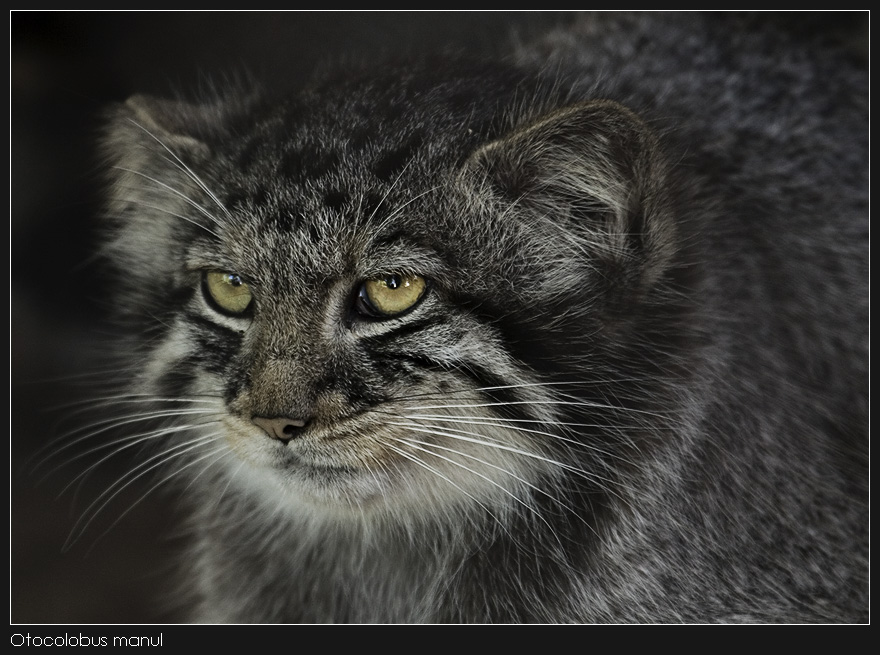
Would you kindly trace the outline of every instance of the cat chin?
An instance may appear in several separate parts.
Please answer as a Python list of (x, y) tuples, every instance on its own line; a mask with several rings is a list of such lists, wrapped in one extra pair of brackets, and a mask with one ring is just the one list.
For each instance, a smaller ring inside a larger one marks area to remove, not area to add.
[(269, 438), (258, 428), (235, 416), (229, 416), (224, 419), (224, 439), (233, 456), (225, 459), (233, 478), (264, 505), (313, 512), (352, 512), (360, 514), (372, 508), (386, 504), (388, 499), (394, 497), (388, 471), (378, 467), (373, 470), (368, 469), (355, 459), (348, 448), (326, 446), (322, 448), (303, 443), (287, 444)]
[(318, 444), (276, 442), (238, 417), (225, 418), (225, 439), (233, 456), (224, 458), (226, 470), (220, 480), (235, 479), (239, 487), (263, 507), (299, 518), (322, 521), (359, 521), (368, 517), (399, 524), (446, 522), (450, 517), (477, 512), (499, 520), (502, 515), (527, 506), (531, 484), (525, 479), (536, 473), (536, 467), (525, 470), (510, 461), (505, 469), (494, 465), (483, 470), (467, 469), (439, 460), (427, 463), (410, 452), (407, 457), (385, 451), (375, 445), (377, 440), (365, 435), (349, 435), (353, 443), (341, 447), (338, 438)]

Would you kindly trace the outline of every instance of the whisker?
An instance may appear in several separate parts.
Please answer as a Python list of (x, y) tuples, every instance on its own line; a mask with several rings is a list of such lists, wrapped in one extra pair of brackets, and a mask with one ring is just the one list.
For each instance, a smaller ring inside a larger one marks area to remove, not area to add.
[(509, 452), (543, 462), (572, 473), (594, 484), (600, 484), (602, 488), (614, 493), (614, 486), (618, 485), (625, 489), (626, 486), (597, 474), (588, 472), (564, 462), (535, 453), (492, 441), (488, 441), (483, 434), (465, 431), (450, 432), (448, 428), (444, 428), (440, 426), (427, 426), (417, 423), (400, 423), (392, 422), (391, 425), (395, 425), (419, 432), (452, 438), (471, 443)]
[[(75, 524), (63, 547), (65, 553), (79, 538), (105, 507), (125, 489), (145, 475), (170, 461), (206, 444), (215, 439), (219, 435), (215, 433), (182, 444), (178, 444), (144, 461), (107, 488), (87, 507), (82, 516)], [(188, 465), (180, 469), (184, 470)], [(86, 521), (85, 517), (89, 517)]]
[[(194, 460), (175, 470), (170, 474), (157, 482), (146, 491), (116, 518), (107, 529), (102, 532), (94, 541), (92, 548), (129, 514), (132, 510), (158, 488), (166, 484), (167, 482), (183, 473), (186, 469), (197, 464), (212, 455), (217, 455), (214, 459), (205, 466), (201, 472), (194, 476), (190, 483), (191, 484), (221, 458), (228, 455), (228, 451), (220, 445), (208, 453)], [(87, 525), (80, 531), (80, 537), (87, 527)], [(102, 510), (104, 505), (98, 511)]]
[[(220, 234), (184, 215), (170, 210), (168, 208), (155, 205), (139, 200), (133, 200), (129, 199), (129, 202), (143, 208), (160, 212), (192, 224), (208, 232), (220, 240)], [(223, 225), (219, 221), (212, 216), (208, 216), (218, 227)], [(127, 187), (123, 185), (119, 185), (121, 189), (125, 189), (134, 190), (130, 187)], [(190, 201), (194, 206), (199, 207), (195, 201)], [(133, 173), (136, 171), (128, 171)]]
[[(538, 494), (545, 496), (568, 512), (580, 521), (598, 536), (594, 529), (572, 508), (553, 495), (528, 481), (509, 470), (477, 457), (454, 449), (431, 443), (409, 438), (399, 438), (399, 440), (415, 448), (423, 449), (419, 445), (443, 450), (472, 460), (501, 472), (509, 476)], [(430, 453), (464, 469), (486, 480), (503, 491), (513, 499), (531, 512), (548, 527), (561, 546), (559, 538), (552, 526), (536, 509), (496, 482), (485, 476), (449, 458), (444, 457), (429, 450)]]
[(611, 410), (643, 415), (660, 418), (666, 418), (661, 414), (645, 410), (640, 410), (632, 408), (626, 408), (580, 400), (576, 401), (556, 400), (523, 400), (521, 401), (512, 401), (481, 403), (455, 404), (429, 405), (412, 407), (411, 409), (418, 411), (434, 409), (445, 409), (498, 407), (518, 405), (548, 405), (585, 407), (604, 410)]
[[(119, 166), (114, 166), (115, 169), (141, 177), (150, 181), (179, 197), (208, 219), (218, 227), (222, 227), (225, 225), (220, 221), (205, 208), (187, 195), (169, 185), (142, 172)], [(203, 225), (187, 217), (180, 217), (207, 232), (220, 239), (220, 235)]]
[[(30, 459), (40, 458), (39, 462), (33, 466), (33, 472), (37, 471), (52, 458), (88, 440), (110, 431), (116, 430), (128, 425), (147, 422), (164, 418), (175, 418), (185, 416), (214, 414), (216, 410), (200, 409), (191, 410), (171, 410), (127, 415), (100, 420), (77, 429), (66, 435), (54, 439), (48, 444), (37, 450)], [(50, 449), (55, 449), (46, 456), (45, 452)], [(84, 434), (80, 434), (86, 430), (92, 430)], [(79, 434), (76, 438), (71, 438)]]
[(180, 170), (184, 171), (192, 181), (196, 183), (203, 191), (227, 216), (231, 218), (231, 214), (225, 206), (195, 172), (186, 165), (171, 148), (167, 146), (164, 142), (144, 126), (129, 118), (129, 122), (136, 126), (157, 142), (171, 157), (174, 161), (164, 158), (175, 166)]
[(385, 440), (382, 441), (388, 448), (442, 479), (465, 495), (482, 508), (503, 529), (507, 531), (502, 521), (484, 504), (460, 486), (436, 469), (427, 464), (417, 457), (394, 445)]
[(105, 396), (95, 396), (90, 398), (73, 401), (51, 407), (51, 411), (67, 410), (71, 408), (77, 408), (69, 413), (73, 415), (98, 408), (104, 408), (119, 404), (155, 404), (170, 403), (174, 404), (191, 403), (203, 403), (217, 405), (218, 401), (215, 397), (206, 394), (204, 398), (196, 397), (185, 398), (157, 396), (150, 394), (125, 393)]
[[(621, 383), (630, 382), (642, 382), (637, 378), (628, 377), (624, 378), (605, 379), (601, 382), (593, 380), (561, 381), (537, 381), (494, 386), (476, 387), (463, 386), (459, 388), (440, 391), (429, 391), (414, 393), (409, 392), (404, 396), (392, 396), (386, 400), (391, 401), (410, 401), (421, 398), (447, 398), (451, 396), (467, 394), (472, 395), (477, 393), (497, 391), (523, 389), (550, 388), (555, 396), (579, 401), (582, 399), (575, 394), (561, 392), (556, 389), (563, 387), (571, 387), (575, 389), (583, 387), (600, 386), (613, 382)], [(421, 407), (413, 407), (413, 409), (425, 409)], [(615, 407), (609, 406), (609, 408), (620, 409)]]
[(201, 428), (219, 421), (210, 421), (205, 423), (169, 427), (158, 430), (131, 435), (121, 438), (110, 443), (100, 445), (89, 449), (72, 457), (54, 468), (40, 480), (44, 480), (56, 471), (78, 460), (108, 448), (115, 448), (112, 452), (106, 455), (75, 476), (60, 492), (59, 496), (63, 495), (68, 488), (106, 461), (132, 447), (173, 434), (180, 433)]
[(524, 433), (549, 437), (555, 441), (571, 444), (578, 448), (587, 450), (607, 456), (615, 456), (612, 452), (598, 447), (592, 444), (551, 432), (526, 428), (515, 424), (522, 422), (548, 424), (556, 426), (601, 428), (601, 425), (563, 422), (548, 422), (537, 420), (530, 420), (520, 421), (516, 419), (504, 419), (476, 416), (417, 415), (404, 415), (404, 418), (415, 420), (428, 420), (503, 428), (507, 430), (513, 430)]
[[(440, 188), (440, 186), (434, 186), (414, 196), (395, 209), (375, 228), (371, 228), (372, 235), (381, 235), (387, 225), (391, 223), (394, 218), (404, 211), (405, 208), (414, 202)], [(379, 207), (397, 183), (402, 175), (406, 168), (404, 168), (391, 188), (379, 204)]]
[[(410, 159), (404, 166), (393, 182), (374, 208), (367, 220), (368, 225), (373, 220), (376, 214), (385, 202), (389, 196), (395, 189), (406, 171), (414, 160)], [(378, 234), (380, 230), (374, 230), (374, 233)]]

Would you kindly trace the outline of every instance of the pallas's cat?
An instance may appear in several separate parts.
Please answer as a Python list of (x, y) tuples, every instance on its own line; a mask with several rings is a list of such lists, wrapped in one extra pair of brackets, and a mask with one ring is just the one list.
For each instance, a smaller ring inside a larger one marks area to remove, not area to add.
[(192, 101), (136, 96), (112, 110), (102, 147), (110, 174), (105, 253), (114, 266), (120, 320), (134, 329), (119, 342), (128, 391), (113, 402), (121, 446), (144, 441), (172, 499), (190, 511), (192, 546), (180, 562), (197, 622), (570, 622), (863, 621), (867, 619), (867, 75), (849, 56), (759, 26), (740, 31), (726, 15), (606, 15), (592, 18), (495, 61), (442, 58), (325, 75), (292, 97), (240, 86)]

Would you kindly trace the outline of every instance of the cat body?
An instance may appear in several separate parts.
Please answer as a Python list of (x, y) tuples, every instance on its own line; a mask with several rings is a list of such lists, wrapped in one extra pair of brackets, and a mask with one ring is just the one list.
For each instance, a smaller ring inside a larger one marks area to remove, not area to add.
[(137, 370), (120, 413), (142, 406), (168, 480), (191, 515), (192, 547), (182, 564), (195, 622), (855, 622), (867, 620), (867, 76), (844, 57), (760, 29), (734, 30), (725, 15), (606, 15), (591, 17), (497, 62), (432, 59), (370, 73), (330, 74), (293, 97), (245, 90), (196, 103), (137, 97), (114, 109), (103, 145), (112, 172), (106, 252), (118, 271), (120, 318), (137, 328), (120, 347)]

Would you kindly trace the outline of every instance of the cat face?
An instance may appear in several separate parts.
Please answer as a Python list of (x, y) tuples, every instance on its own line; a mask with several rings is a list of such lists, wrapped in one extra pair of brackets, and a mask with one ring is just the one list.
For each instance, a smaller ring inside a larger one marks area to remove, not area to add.
[(614, 493), (615, 468), (633, 442), (621, 423), (645, 424), (628, 406), (639, 404), (650, 379), (637, 352), (669, 313), (645, 311), (674, 255), (673, 227), (661, 191), (662, 171), (650, 133), (625, 108), (604, 101), (559, 109), (534, 109), (498, 122), (493, 102), (483, 116), (477, 103), (438, 106), (422, 88), (405, 101), (360, 90), (355, 104), (341, 92), (319, 107), (290, 104), (269, 111), (250, 99), (197, 107), (136, 97), (118, 110), (105, 144), (115, 170), (110, 216), (115, 225), (108, 248), (128, 283), (122, 296), (126, 312), (153, 329), (136, 383), (137, 392), (161, 405), (172, 399), (180, 403), (166, 456), (183, 467), (237, 481), (299, 511), (429, 513), (528, 511), (547, 500), (564, 510), (588, 493)]

